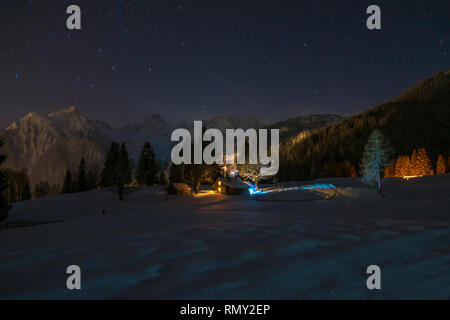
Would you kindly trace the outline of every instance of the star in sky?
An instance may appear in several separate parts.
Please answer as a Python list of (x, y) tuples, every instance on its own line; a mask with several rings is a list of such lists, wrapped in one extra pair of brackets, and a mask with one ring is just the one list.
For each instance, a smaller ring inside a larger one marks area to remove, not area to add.
[(372, 33), (365, 28), (366, 14), (364, 5), (355, 3), (345, 7), (334, 1), (288, 2), (268, 1), (255, 6), (249, 1), (203, 3), (199, 1), (166, 2), (161, 0), (145, 1), (80, 1), (82, 12), (82, 31), (68, 31), (65, 25), (67, 1), (30, 1), (12, 1), (2, 19), (0, 58), (0, 94), (5, 112), (27, 113), (31, 110), (48, 112), (70, 105), (76, 105), (91, 117), (105, 116), (106, 121), (117, 123), (136, 121), (149, 113), (159, 113), (175, 123), (193, 118), (199, 113), (199, 106), (208, 106), (207, 115), (240, 114), (258, 115), (267, 123), (300, 115), (306, 112), (353, 114), (390, 99), (412, 84), (448, 67), (450, 21), (446, 15), (450, 9), (449, 1), (437, 0), (427, 4), (417, 0), (406, 3), (383, 0), (379, 3), (383, 13), (383, 32)]

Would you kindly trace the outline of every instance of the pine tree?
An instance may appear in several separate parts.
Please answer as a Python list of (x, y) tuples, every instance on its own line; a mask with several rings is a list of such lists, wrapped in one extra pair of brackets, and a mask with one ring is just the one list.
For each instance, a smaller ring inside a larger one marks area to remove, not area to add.
[(63, 187), (61, 193), (65, 194), (74, 192), (73, 191), (73, 181), (71, 172), (68, 168), (67, 171), (66, 171), (63, 183)]
[(28, 200), (32, 198), (30, 187), (29, 183), (27, 182), (24, 187), (22, 195), (22, 199), (20, 200)]
[(22, 169), (21, 171), (16, 171), (9, 169), (4, 171), (7, 177), (8, 183), (8, 188), (7, 192), (8, 196), (8, 201), (11, 203), (23, 200), (24, 195), (23, 195), (25, 187), (29, 182), (28, 176), (26, 170)]
[(163, 170), (161, 170), (159, 175), (158, 184), (161, 185), (166, 185), (166, 178), (165, 174)]
[(421, 174), (421, 172), (418, 165), (418, 155), (417, 150), (413, 150), (413, 152), (411, 156), (410, 164), (410, 168), (408, 176), (420, 176)]
[(123, 201), (125, 200), (125, 192), (126, 186), (132, 182), (132, 165), (127, 152), (125, 144), (120, 145), (119, 143), (113, 142), (107, 155), (103, 172), (101, 178), (101, 187), (112, 187), (117, 188), (118, 195), (120, 200)]
[(400, 155), (402, 156), (399, 156), (395, 164), (395, 177), (401, 177), (401, 178), (412, 175), (412, 169), (411, 160), (409, 156), (405, 155)]
[(149, 142), (146, 142), (143, 147), (140, 156), (138, 164), (136, 171), (136, 179), (139, 185), (153, 185), (158, 182), (157, 171), (157, 165), (154, 152)]
[(115, 172), (117, 168), (117, 164), (119, 160), (119, 155), (120, 147), (119, 143), (115, 142), (112, 142), (110, 148), (110, 149), (106, 157), (103, 171), (101, 177), (101, 186), (104, 187), (109, 187), (114, 186), (114, 178), (116, 174)]
[[(2, 170), (0, 170), (0, 221), (2, 221), (6, 219), (7, 218), (8, 212), (11, 207), (7, 199), (7, 190), (8, 184), (7, 177), (6, 173)], [(0, 155), (0, 167), (6, 158), (6, 155)], [(2, 147), (4, 143), (0, 139), (0, 147)]]
[(349, 162), (351, 161), (345, 160), (344, 163), (344, 167), (345, 175), (343, 176), (350, 177), (358, 177), (358, 174), (356, 168)]
[(381, 181), (382, 173), (384, 169), (389, 163), (389, 159), (390, 147), (388, 143), (384, 138), (382, 134), (379, 130), (375, 129), (370, 135), (367, 144), (366, 143), (360, 165), (361, 171), (362, 180), (367, 183), (372, 184), (376, 181), (378, 189), (381, 194)]
[[(31, 198), (31, 194), (29, 186), (29, 180), (28, 175), (25, 169), (22, 169), (18, 174), (18, 183), (17, 183), (19, 199), (22, 200), (27, 200)], [(29, 192), (28, 193), (28, 194), (25, 193)]]
[(18, 193), (17, 182), (17, 172), (16, 172), (12, 170), (8, 169), (4, 171), (6, 176), (7, 182), (7, 201), (12, 204), (13, 203), (19, 200), (20, 200)]
[(436, 173), (437, 175), (444, 174), (447, 172), (447, 168), (445, 160), (445, 158), (440, 154), (438, 157), (436, 169)]
[(90, 167), (87, 173), (87, 182), (88, 190), (91, 190), (97, 188), (98, 180), (98, 169), (95, 167)]
[(41, 181), (40, 183), (35, 186), (34, 195), (35, 199), (36, 198), (44, 197), (50, 194), (50, 184), (46, 181)]
[(126, 147), (123, 142), (122, 145), (119, 156), (119, 160), (117, 164), (117, 170), (115, 170), (115, 175), (114, 180), (115, 184), (118, 188), (119, 198), (121, 201), (125, 201), (125, 190), (126, 186), (132, 182), (132, 171), (131, 164)]
[(88, 189), (87, 180), (86, 167), (84, 158), (82, 158), (79, 165), (77, 177), (77, 190), (75, 191), (80, 192), (87, 191)]
[(417, 157), (413, 165), (414, 165), (415, 171), (417, 176), (423, 176), (434, 175), (434, 171), (432, 167), (430, 159), (427, 154), (426, 150), (424, 148), (420, 148), (417, 152)]

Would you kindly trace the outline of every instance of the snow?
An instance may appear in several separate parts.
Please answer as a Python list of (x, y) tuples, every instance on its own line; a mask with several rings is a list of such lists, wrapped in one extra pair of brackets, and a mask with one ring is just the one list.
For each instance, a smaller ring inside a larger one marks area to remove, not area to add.
[(219, 179), (224, 186), (226, 186), (237, 189), (244, 189), (248, 190), (250, 187), (250, 185), (241, 180), (239, 177), (231, 179), (229, 179), (221, 177)]
[(270, 193), (259, 196), (255, 196), (255, 200), (262, 201), (305, 201), (320, 200), (324, 199), (324, 196), (317, 192), (307, 190), (303, 190), (299, 189), (297, 190), (290, 190)]
[[(353, 178), (320, 179), (316, 183), (333, 183), (341, 192), (333, 200), (291, 201), (258, 201), (248, 196), (204, 195), (200, 197), (186, 196), (171, 196), (165, 202), (164, 187), (150, 187), (139, 189), (129, 195), (125, 203), (119, 202), (116, 195), (105, 190), (48, 197), (19, 203), (14, 206), (10, 219), (49, 220), (64, 220), (64, 222), (26, 228), (0, 230), (0, 299), (94, 299), (105, 298), (144, 299), (442, 299), (450, 299), (450, 220), (448, 209), (450, 202), (450, 175), (444, 175), (408, 181), (392, 178), (384, 184), (385, 198)], [(67, 265), (78, 264), (82, 271), (82, 291), (68, 291), (65, 286)], [(374, 263), (382, 269), (382, 291), (369, 291), (366, 287), (366, 268)], [(100, 214), (103, 208), (107, 215)]]

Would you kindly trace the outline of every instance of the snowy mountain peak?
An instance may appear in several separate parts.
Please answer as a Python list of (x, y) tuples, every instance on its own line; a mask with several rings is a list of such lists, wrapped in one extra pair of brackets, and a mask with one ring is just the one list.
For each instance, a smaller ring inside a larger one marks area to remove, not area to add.
[(144, 121), (144, 124), (147, 126), (159, 128), (164, 127), (170, 127), (170, 125), (159, 115), (161, 114), (153, 114), (151, 115), (146, 117)]
[(35, 112), (31, 112), (26, 115), (26, 116), (19, 120), (14, 122), (9, 126), (6, 129), (6, 131), (19, 130), (21, 129), (19, 128), (26, 128), (33, 127), (38, 128), (49, 127), (50, 125), (49, 120)]
[(36, 112), (30, 112), (24, 117), (20, 120), (17, 122), (25, 123), (23, 122), (39, 123), (43, 123), (43, 122), (47, 123), (48, 121), (48, 119), (44, 116), (42, 116)]
[(161, 116), (161, 115), (157, 113), (153, 113), (155, 114), (150, 115), (145, 118), (144, 122), (149, 121), (161, 121), (165, 122), (164, 121)]
[(125, 129), (133, 131), (149, 132), (157, 134), (160, 133), (166, 133), (171, 130), (172, 126), (168, 123), (158, 114), (153, 114), (151, 115), (146, 117), (142, 123), (141, 123), (130, 125), (125, 126)]
[(64, 109), (58, 111), (50, 114), (47, 116), (52, 117), (64, 115), (74, 115), (72, 114), (82, 115), (77, 108), (78, 107), (72, 106), (71, 107)]
[(24, 118), (23, 116), (22, 120), (27, 120), (35, 118), (41, 118), (41, 116), (37, 113), (35, 112), (32, 112), (28, 113)]

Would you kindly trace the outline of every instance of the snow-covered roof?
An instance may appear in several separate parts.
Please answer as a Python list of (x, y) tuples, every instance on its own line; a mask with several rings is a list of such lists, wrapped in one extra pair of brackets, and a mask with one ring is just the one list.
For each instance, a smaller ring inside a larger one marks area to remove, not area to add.
[(220, 178), (216, 181), (221, 181), (223, 185), (227, 186), (228, 187), (237, 189), (241, 188), (244, 189), (248, 189), (249, 187), (249, 185), (247, 184), (239, 178), (234, 178), (230, 179), (224, 178)]
[(191, 188), (185, 183), (171, 183), (172, 186), (176, 189), (181, 191), (182, 190), (189, 190), (190, 192)]

